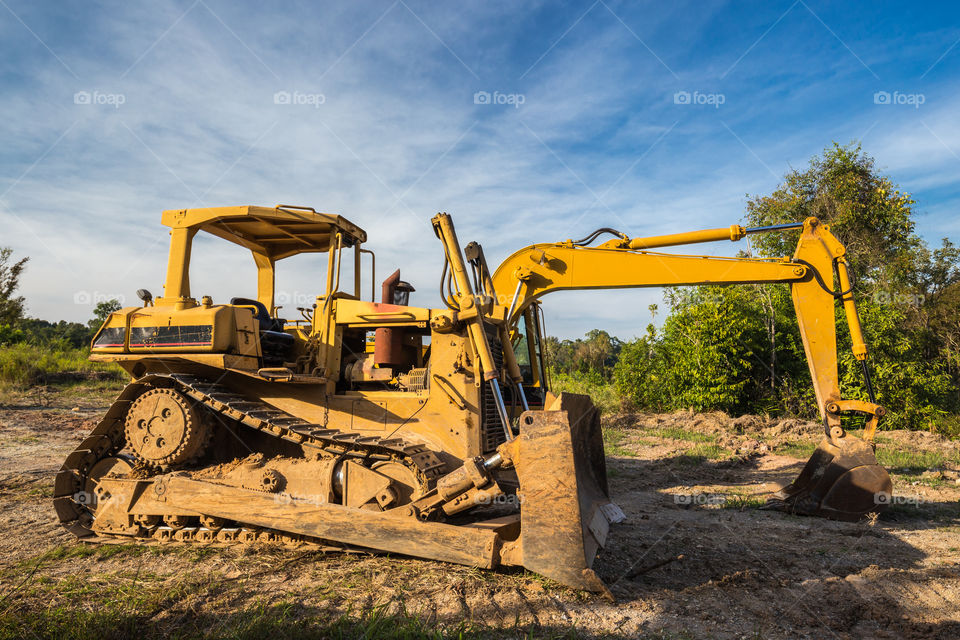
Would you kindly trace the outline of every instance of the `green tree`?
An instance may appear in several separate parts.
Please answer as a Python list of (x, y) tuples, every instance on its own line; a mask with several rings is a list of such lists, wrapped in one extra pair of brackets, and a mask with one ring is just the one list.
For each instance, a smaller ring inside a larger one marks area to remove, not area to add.
[(12, 327), (18, 324), (23, 317), (25, 299), (21, 296), (14, 296), (19, 284), (19, 279), (29, 259), (25, 257), (16, 262), (12, 262), (13, 249), (0, 247), (0, 326), (5, 325)]
[(759, 395), (764, 365), (761, 352), (767, 335), (759, 302), (748, 287), (703, 287), (670, 290), (666, 295), (671, 311), (659, 335), (653, 328), (648, 329), (648, 335), (627, 345), (615, 370), (614, 378), (621, 392), (635, 404), (660, 410), (685, 408), (741, 411), (750, 409), (750, 401)]
[(555, 371), (566, 374), (581, 374), (590, 375), (599, 380), (609, 380), (623, 344), (621, 340), (603, 330), (595, 329), (588, 332), (584, 338), (560, 340), (552, 335), (545, 340), (545, 345), (549, 364)]
[[(835, 143), (819, 156), (813, 158), (805, 171), (794, 170), (785, 176), (784, 182), (769, 196), (748, 196), (745, 218), (746, 225), (751, 227), (802, 221), (811, 215), (830, 225), (832, 231), (846, 246), (848, 259), (859, 278), (861, 287), (871, 283), (901, 281), (913, 270), (915, 253), (922, 243), (913, 231), (912, 206), (915, 202), (909, 194), (900, 191), (890, 178), (877, 172), (874, 160), (863, 152), (859, 145), (842, 146)], [(752, 237), (752, 246), (761, 256), (776, 257), (792, 255), (800, 232), (762, 234)]]
[[(913, 199), (876, 170), (874, 161), (856, 145), (833, 145), (811, 161), (807, 169), (791, 171), (771, 195), (749, 197), (744, 222), (749, 227), (800, 221), (815, 215), (847, 246), (847, 257), (856, 276), (854, 292), (869, 348), (877, 401), (889, 408), (887, 427), (926, 427), (960, 408), (960, 249), (947, 240), (933, 251), (914, 233)], [(685, 408), (784, 413), (813, 417), (817, 408), (788, 285), (742, 285), (728, 287), (667, 290), (670, 312), (660, 332), (651, 328), (645, 337), (625, 345), (613, 376), (620, 391), (639, 406), (663, 410)], [(839, 372), (842, 391), (846, 397), (868, 399), (860, 366), (853, 356), (842, 307), (837, 305)], [(765, 257), (792, 255), (799, 232), (752, 235), (754, 251)]]
[[(769, 196), (755, 196), (748, 199), (745, 221), (750, 227), (798, 221), (813, 215), (824, 221), (847, 248), (847, 259), (855, 275), (854, 290), (871, 354), (870, 359), (878, 401), (891, 410), (888, 425), (917, 427), (928, 425), (935, 416), (957, 409), (957, 332), (950, 330), (958, 309), (950, 293), (960, 280), (960, 250), (944, 238), (942, 246), (932, 252), (914, 231), (913, 208), (915, 201), (888, 177), (877, 172), (874, 161), (857, 145), (840, 146), (836, 143), (811, 161), (807, 170), (788, 173), (783, 184)], [(837, 315), (841, 386), (846, 396), (868, 398), (860, 367), (852, 355), (845, 320), (839, 308)], [(797, 233), (757, 235), (753, 245), (761, 255), (769, 257), (789, 255), (798, 237)], [(791, 348), (786, 359), (799, 360), (803, 355), (800, 349)]]
[(95, 331), (99, 329), (110, 315), (112, 313), (121, 309), (123, 305), (116, 299), (98, 302), (95, 307), (94, 312), (94, 317), (88, 321), (88, 325), (91, 330)]

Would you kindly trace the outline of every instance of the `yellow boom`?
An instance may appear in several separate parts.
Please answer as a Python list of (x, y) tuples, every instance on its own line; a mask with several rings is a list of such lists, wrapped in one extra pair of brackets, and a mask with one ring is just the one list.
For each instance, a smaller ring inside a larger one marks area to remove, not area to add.
[[(825, 467), (846, 455), (852, 467), (860, 470), (855, 480), (873, 491), (856, 491), (862, 504), (875, 499), (874, 494), (889, 483), (888, 475), (875, 461), (871, 444), (879, 419), (886, 411), (874, 402), (866, 364), (867, 350), (851, 289), (850, 278), (843, 245), (818, 218), (809, 218), (800, 223), (749, 229), (739, 226), (633, 239), (605, 228), (580, 241), (536, 244), (515, 252), (500, 265), (492, 276), (494, 290), (513, 293), (509, 301), (508, 324), (514, 325), (532, 303), (553, 291), (699, 285), (720, 285), (758, 283), (789, 283), (821, 416), (825, 423), (826, 438), (815, 456), (819, 466), (805, 471), (801, 479), (823, 472)], [(737, 241), (750, 234), (795, 229), (802, 232), (793, 258), (770, 259), (714, 257), (699, 255), (679, 255), (649, 251), (657, 248), (724, 240)], [(839, 386), (835, 313), (836, 299), (843, 304), (855, 356), (862, 363), (871, 402), (842, 399)], [(866, 443), (843, 432), (840, 417), (843, 412), (855, 412), (867, 415), (864, 436)], [(598, 246), (587, 246), (604, 232), (619, 236)], [(781, 499), (811, 492), (810, 486), (791, 488)], [(812, 498), (820, 504), (834, 483)], [(835, 276), (841, 290), (832, 289)]]

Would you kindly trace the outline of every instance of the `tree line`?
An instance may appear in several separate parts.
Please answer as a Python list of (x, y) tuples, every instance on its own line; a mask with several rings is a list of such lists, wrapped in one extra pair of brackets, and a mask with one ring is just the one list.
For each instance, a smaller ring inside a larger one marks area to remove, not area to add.
[[(956, 429), (960, 407), (960, 249), (946, 238), (933, 250), (915, 233), (915, 201), (883, 174), (859, 145), (832, 145), (802, 170), (793, 170), (770, 196), (748, 196), (744, 224), (749, 227), (799, 222), (813, 215), (827, 224), (844, 245), (855, 277), (854, 292), (870, 353), (869, 361), (878, 402), (889, 408), (889, 427)], [(814, 418), (818, 411), (788, 284), (686, 287), (665, 290), (666, 317), (660, 327), (650, 323), (643, 336), (626, 342), (597, 329), (579, 340), (546, 339), (548, 357), (555, 371), (613, 384), (627, 403), (652, 412), (686, 409), (791, 415)], [(854, 358), (842, 308), (837, 307), (839, 371), (844, 397), (866, 400), (868, 396), (859, 362)], [(751, 236), (754, 257), (792, 256), (800, 231)]]
[(86, 324), (64, 321), (52, 322), (36, 318), (27, 317), (25, 313), (25, 297), (17, 294), (21, 277), (29, 261), (27, 256), (14, 261), (12, 249), (0, 247), (0, 348), (13, 344), (24, 343), (61, 349), (82, 349), (88, 347), (94, 335), (109, 315), (120, 308), (120, 303), (116, 300), (100, 301), (93, 310), (93, 316)]

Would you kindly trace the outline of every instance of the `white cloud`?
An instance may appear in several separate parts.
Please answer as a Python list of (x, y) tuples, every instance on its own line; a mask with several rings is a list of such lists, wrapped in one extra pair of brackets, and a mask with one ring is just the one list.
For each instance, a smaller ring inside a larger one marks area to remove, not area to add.
[[(1, 93), (4, 191), (69, 128), (63, 139), (0, 200), (0, 242), (33, 259), (22, 283), (33, 315), (85, 321), (90, 309), (71, 303), (75, 291), (123, 292), (130, 300), (140, 286), (159, 292), (165, 269), (167, 235), (158, 218), (162, 209), (233, 204), (302, 204), (341, 214), (367, 229), (378, 256), (378, 279), (399, 266), (417, 288), (415, 303), (436, 306), (441, 253), (428, 221), (437, 210), (453, 213), (461, 241), (480, 240), (493, 264), (525, 244), (582, 237), (599, 226), (612, 226), (636, 236), (729, 225), (741, 217), (745, 193), (768, 192), (792, 162), (799, 164), (830, 143), (819, 120), (765, 130), (755, 122), (769, 117), (771, 103), (808, 100), (852, 67), (832, 61), (841, 68), (803, 86), (781, 77), (764, 90), (743, 85), (759, 72), (745, 64), (723, 90), (751, 97), (716, 113), (678, 109), (670, 100), (675, 89), (709, 85), (742, 51), (723, 51), (692, 64), (690, 50), (708, 32), (720, 9), (655, 13), (645, 22), (622, 16), (681, 78), (680, 82), (609, 13), (599, 6), (521, 80), (520, 76), (543, 51), (523, 47), (531, 30), (551, 24), (536, 36), (546, 49), (568, 27), (546, 19), (553, 9), (484, 3), (452, 7), (409, 4), (357, 3), (273, 7), (209, 2), (197, 5), (171, 27), (190, 5), (124, 5), (94, 10), (83, 19), (84, 34), (60, 38), (39, 9), (23, 15), (80, 77), (78, 81), (26, 32), (2, 22), (3, 53), (18, 47), (17, 78)], [(571, 337), (602, 326), (623, 337), (642, 334), (659, 291), (566, 294), (547, 301), (554, 331)], [(910, 130), (881, 126), (878, 159), (924, 188), (949, 183), (955, 159), (914, 122)], [(239, 258), (223, 258), (222, 269), (194, 279), (218, 299), (249, 294), (253, 285)], [(943, 112), (930, 109), (927, 124), (960, 154), (960, 136), (943, 101)], [(519, 108), (472, 103), (476, 90), (522, 91), (526, 102)], [(121, 107), (73, 104), (77, 90), (124, 95)], [(876, 114), (868, 108), (851, 123), (830, 120), (829, 135), (866, 130)], [(323, 94), (322, 105), (277, 105), (277, 91)], [(319, 292), (322, 276), (293, 272), (288, 289)], [(697, 246), (694, 251), (730, 255), (736, 245)], [(720, 122), (725, 122), (751, 149), (745, 148)]]

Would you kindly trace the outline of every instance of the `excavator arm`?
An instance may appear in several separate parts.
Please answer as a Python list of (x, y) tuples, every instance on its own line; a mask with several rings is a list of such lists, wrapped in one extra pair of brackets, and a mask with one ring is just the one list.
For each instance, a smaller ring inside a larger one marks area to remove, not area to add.
[[(461, 249), (450, 216), (442, 212), (431, 221), (445, 253), (441, 292), (446, 309), (433, 311), (429, 326), (440, 335), (456, 329), (469, 336), (476, 386), (489, 388), (482, 415), (494, 409), (505, 435), (496, 452), (465, 461), (461, 468), (438, 481), (437, 491), (421, 498), (414, 506), (429, 510), (452, 498), (464, 503), (482, 499), (499, 485), (484, 484), (490, 476), (515, 486), (520, 508), (520, 526), (500, 548), (500, 563), (520, 565), (571, 586), (596, 591), (607, 589), (591, 568), (597, 550), (605, 544), (610, 526), (626, 517), (609, 498), (599, 412), (587, 396), (564, 393), (546, 396), (542, 407), (528, 407), (511, 336), (521, 317), (536, 318), (538, 314), (528, 312), (538, 299), (553, 291), (716, 284), (787, 283), (791, 290), (826, 434), (796, 480), (769, 498), (769, 508), (852, 521), (881, 508), (892, 488), (889, 476), (877, 462), (870, 441), (883, 408), (872, 402), (843, 400), (839, 388), (835, 310), (838, 299), (844, 306), (856, 357), (865, 363), (867, 352), (852, 296), (843, 247), (817, 219), (773, 228), (745, 229), (740, 226), (649, 238), (630, 238), (611, 230), (601, 230), (580, 241), (532, 245), (513, 254), (491, 275), (482, 248), (474, 242)], [(738, 240), (750, 234), (785, 229), (802, 230), (794, 257), (779, 259), (727, 258), (660, 253), (659, 248), (719, 240)], [(845, 432), (840, 421), (844, 411), (867, 414), (866, 441)], [(522, 407), (518, 416), (506, 408), (500, 386), (512, 388)], [(589, 246), (604, 232), (616, 237), (600, 246)]]
[[(747, 229), (739, 226), (652, 237), (631, 239), (611, 229), (603, 229), (582, 240), (531, 245), (510, 255), (492, 275), (492, 289), (503, 294), (510, 291), (507, 326), (514, 325), (531, 304), (553, 291), (674, 286), (782, 283), (789, 284), (817, 400), (826, 431), (824, 439), (796, 481), (775, 496), (772, 503), (789, 510), (851, 520), (879, 507), (892, 488), (888, 474), (876, 463), (872, 442), (879, 419), (886, 411), (875, 402), (866, 362), (868, 353), (852, 293), (851, 280), (843, 246), (820, 220), (812, 217), (801, 223)], [(793, 258), (772, 259), (734, 258), (671, 254), (654, 251), (659, 248), (723, 240), (737, 241), (751, 234), (787, 230), (802, 230)], [(835, 308), (838, 300), (843, 306), (855, 356), (862, 364), (870, 401), (842, 399), (839, 386)], [(867, 416), (862, 440), (844, 432), (840, 415), (853, 412)], [(597, 246), (589, 246), (603, 232), (617, 237)], [(835, 278), (840, 290), (832, 288)]]

